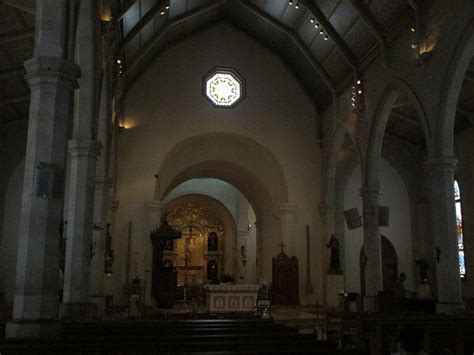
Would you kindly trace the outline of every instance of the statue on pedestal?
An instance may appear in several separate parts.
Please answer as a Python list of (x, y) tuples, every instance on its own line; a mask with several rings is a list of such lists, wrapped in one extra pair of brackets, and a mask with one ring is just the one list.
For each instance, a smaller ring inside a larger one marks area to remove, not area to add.
[(330, 274), (342, 274), (342, 272), (340, 264), (340, 247), (338, 239), (332, 234), (329, 243), (327, 244), (327, 248), (330, 248), (330, 266), (328, 272)]

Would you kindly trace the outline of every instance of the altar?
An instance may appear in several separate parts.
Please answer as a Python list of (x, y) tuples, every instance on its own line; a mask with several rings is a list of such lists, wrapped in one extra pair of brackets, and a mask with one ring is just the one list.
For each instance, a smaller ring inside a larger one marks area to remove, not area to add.
[(210, 313), (215, 313), (222, 312), (226, 313), (239, 312), (248, 312), (255, 308), (260, 287), (259, 285), (208, 285), (204, 286), (207, 290), (207, 303)]

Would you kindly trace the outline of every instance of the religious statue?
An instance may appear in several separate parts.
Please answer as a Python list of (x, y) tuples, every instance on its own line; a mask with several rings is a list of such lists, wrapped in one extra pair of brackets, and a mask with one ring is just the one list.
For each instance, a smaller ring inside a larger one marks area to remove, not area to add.
[(328, 273), (333, 274), (341, 274), (342, 272), (340, 264), (340, 253), (339, 248), (340, 250), (339, 242), (336, 237), (332, 234), (329, 243), (327, 244), (327, 248), (330, 248), (330, 267)]
[(216, 233), (215, 232), (211, 232), (208, 236), (208, 251), (218, 251), (218, 238)]
[(420, 279), (420, 283), (428, 283), (428, 280), (427, 271), (429, 268), (429, 264), (425, 259), (421, 258), (416, 260), (415, 261), (419, 268)]

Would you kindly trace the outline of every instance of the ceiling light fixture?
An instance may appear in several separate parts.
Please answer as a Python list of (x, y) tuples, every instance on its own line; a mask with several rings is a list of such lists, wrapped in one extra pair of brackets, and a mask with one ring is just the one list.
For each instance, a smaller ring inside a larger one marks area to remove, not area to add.
[(327, 34), (324, 38), (325, 42), (326, 41), (328, 40), (328, 36)]
[(324, 30), (322, 28), (319, 33), (319, 34), (323, 35), (321, 34), (324, 34)]
[(311, 18), (310, 21), (310, 23), (314, 23), (315, 22), (315, 18)]
[(317, 29), (318, 27), (319, 29), (320, 24), (318, 23), (316, 23), (314, 27)]

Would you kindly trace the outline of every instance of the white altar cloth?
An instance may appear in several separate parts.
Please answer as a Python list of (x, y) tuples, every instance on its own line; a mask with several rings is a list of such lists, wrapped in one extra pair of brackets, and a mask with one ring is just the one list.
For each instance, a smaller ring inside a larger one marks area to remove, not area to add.
[(207, 302), (210, 313), (227, 312), (248, 312), (255, 308), (260, 287), (259, 285), (207, 285)]

